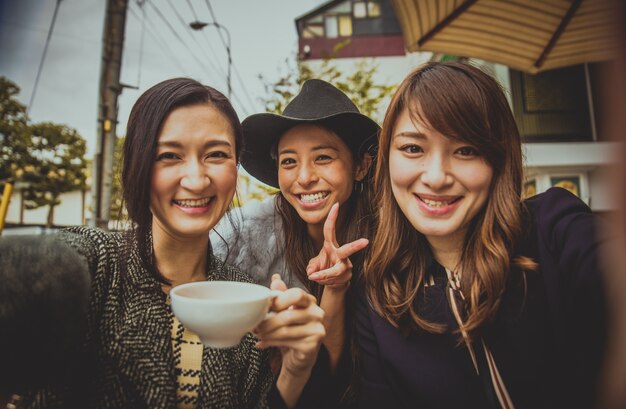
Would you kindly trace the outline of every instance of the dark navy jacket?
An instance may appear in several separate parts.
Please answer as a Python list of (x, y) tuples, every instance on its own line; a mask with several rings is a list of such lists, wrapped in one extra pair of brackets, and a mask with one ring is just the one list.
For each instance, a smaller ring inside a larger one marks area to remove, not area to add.
[[(598, 246), (603, 242), (596, 232), (596, 218), (582, 201), (563, 189), (555, 188), (525, 201), (529, 211), (526, 219), (527, 235), (518, 252), (535, 260), (539, 265), (539, 271), (526, 273), (527, 292), (525, 297), (521, 274), (512, 274), (496, 320), (486, 328), (484, 338), (492, 353), (516, 409), (567, 408), (591, 408), (595, 399), (606, 335), (606, 307), (599, 262)], [(405, 336), (371, 309), (361, 288), (356, 313), (360, 360), (359, 408), (489, 408), (485, 390), (475, 370), (466, 347), (451, 330), (458, 328), (445, 295), (447, 276), (443, 268), (432, 259), (428, 269), (435, 283), (417, 294), (417, 309), (429, 320), (446, 324), (451, 329), (444, 334), (415, 333)]]

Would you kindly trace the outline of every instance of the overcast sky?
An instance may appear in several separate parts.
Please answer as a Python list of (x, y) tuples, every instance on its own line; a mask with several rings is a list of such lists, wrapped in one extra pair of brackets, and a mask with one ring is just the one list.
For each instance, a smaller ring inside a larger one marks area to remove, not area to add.
[[(162, 80), (178, 76), (188, 76), (215, 87), (226, 94), (226, 53), (215, 27), (207, 27), (201, 32), (193, 32), (181, 21), (212, 21), (206, 0), (129, 0), (121, 78), (124, 84), (139, 86), (139, 90), (125, 89), (119, 101), (118, 134), (123, 134), (132, 104), (144, 90)], [(34, 100), (29, 113), (33, 122), (50, 121), (65, 124), (78, 130), (88, 142), (88, 156), (93, 156), (97, 126), (97, 106), (103, 26), (106, 0), (62, 0)], [(285, 59), (294, 60), (297, 47), (297, 36), (294, 19), (323, 4), (325, 0), (210, 0), (217, 22), (227, 28), (231, 34), (233, 64), (232, 83), (234, 95), (232, 99), (241, 119), (250, 114), (264, 110), (260, 98), (266, 95), (259, 73), (270, 80), (279, 78), (279, 72), (285, 72)], [(0, 0), (0, 75), (6, 76), (21, 88), (20, 101), (27, 105), (30, 99), (56, 4), (56, 0)]]

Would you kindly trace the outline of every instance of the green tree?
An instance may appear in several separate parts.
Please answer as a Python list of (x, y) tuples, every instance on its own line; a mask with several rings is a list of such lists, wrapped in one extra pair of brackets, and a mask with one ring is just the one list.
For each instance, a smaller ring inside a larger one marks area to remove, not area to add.
[(238, 175), (238, 193), (233, 200), (233, 206), (239, 207), (252, 200), (262, 200), (267, 197), (276, 194), (279, 190), (273, 187), (257, 182), (250, 176), (247, 173), (240, 171)]
[(31, 142), (28, 148), (29, 162), (24, 168), (21, 178), (27, 185), (24, 194), (25, 208), (32, 209), (48, 205), (47, 225), (52, 225), (54, 208), (60, 203), (59, 197), (62, 193), (84, 189), (86, 185), (85, 166), (86, 141), (75, 130), (66, 126), (47, 122), (43, 122), (29, 126), (29, 130)]
[(362, 113), (376, 120), (380, 121), (381, 104), (391, 96), (395, 86), (377, 83), (374, 76), (378, 66), (373, 60), (361, 59), (355, 62), (354, 67), (347, 72), (342, 72), (334, 62), (334, 56), (338, 55), (339, 51), (351, 41), (347, 40), (335, 46), (330, 55), (326, 56), (318, 67), (314, 68), (305, 62), (286, 59), (285, 64), (286, 70), (276, 81), (269, 81), (262, 76), (259, 77), (264, 84), (267, 96), (262, 99), (267, 112), (282, 113), (285, 107), (298, 92), (305, 81), (313, 78), (322, 79), (334, 85), (348, 96), (357, 106)]
[(0, 76), (0, 182), (13, 179), (19, 179), (19, 172), (27, 165), (28, 153), (28, 148), (30, 145), (30, 137), (27, 125), (26, 107), (17, 100), (16, 97), (20, 91), (19, 87), (5, 77)]

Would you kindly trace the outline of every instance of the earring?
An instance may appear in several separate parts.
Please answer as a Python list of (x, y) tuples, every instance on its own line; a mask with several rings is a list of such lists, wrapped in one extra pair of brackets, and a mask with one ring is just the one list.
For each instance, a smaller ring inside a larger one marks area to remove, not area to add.
[(364, 189), (364, 182), (355, 180), (353, 184), (353, 188), (354, 192), (357, 192), (362, 193)]

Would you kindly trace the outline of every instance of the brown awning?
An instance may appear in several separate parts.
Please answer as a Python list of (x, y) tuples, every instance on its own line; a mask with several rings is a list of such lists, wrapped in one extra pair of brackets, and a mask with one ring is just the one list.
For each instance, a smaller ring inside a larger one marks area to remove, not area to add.
[(615, 54), (616, 41), (613, 20), (614, 0), (392, 0), (398, 18), (401, 24), (407, 51), (429, 51), (466, 57), (480, 58), (531, 73), (580, 63), (610, 60)]

